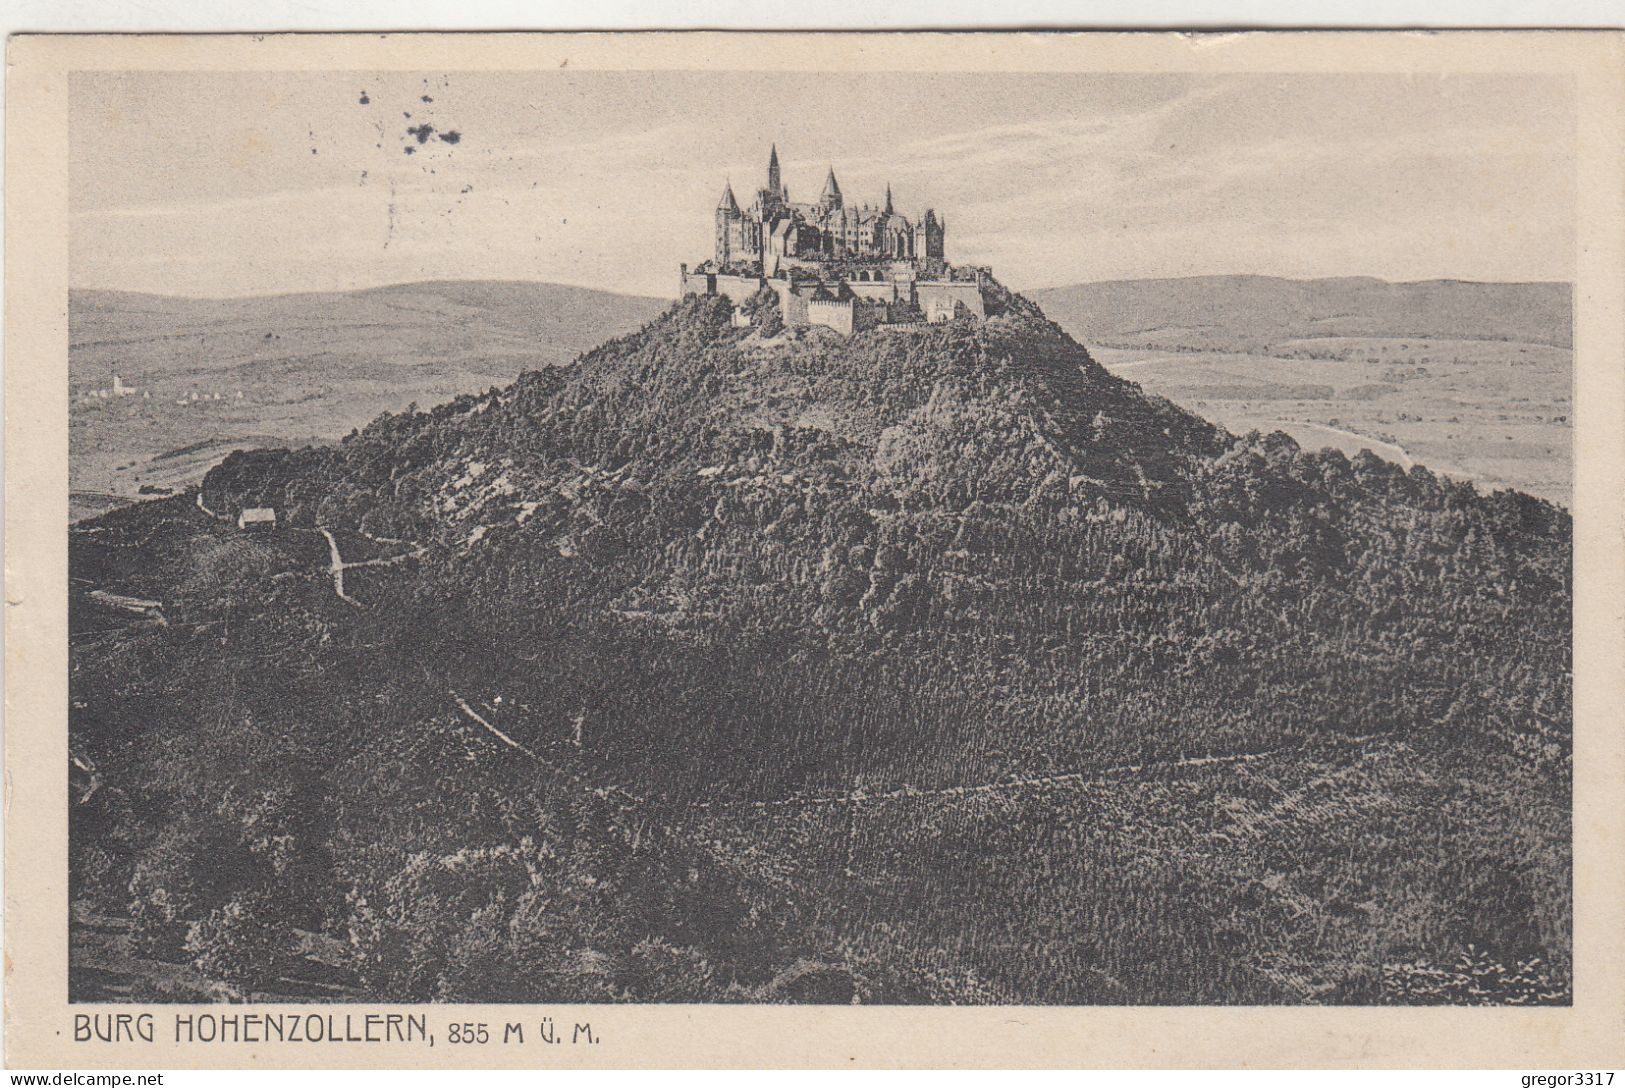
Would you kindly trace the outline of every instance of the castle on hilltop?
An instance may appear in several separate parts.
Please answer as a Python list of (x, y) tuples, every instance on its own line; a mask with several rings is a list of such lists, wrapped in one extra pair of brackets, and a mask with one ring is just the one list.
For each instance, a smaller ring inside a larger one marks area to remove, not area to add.
[(757, 190), (749, 207), (742, 209), (729, 182), (715, 210), (714, 257), (693, 269), (682, 264), (680, 294), (721, 294), (739, 304), (767, 286), (776, 291), (786, 325), (822, 325), (850, 335), (855, 329), (875, 324), (985, 317), (982, 286), (987, 270), (956, 268), (945, 260), (946, 221), (928, 208), (916, 222), (896, 211), (889, 184), (882, 206), (847, 204), (831, 166), (817, 203), (793, 203), (783, 182), (775, 144), (770, 151), (765, 185)]

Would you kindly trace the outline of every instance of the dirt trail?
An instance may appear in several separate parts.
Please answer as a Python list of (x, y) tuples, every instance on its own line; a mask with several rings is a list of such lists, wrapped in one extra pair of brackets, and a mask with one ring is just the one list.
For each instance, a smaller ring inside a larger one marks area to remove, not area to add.
[[(883, 791), (871, 792), (861, 789), (841, 794), (806, 797), (789, 797), (771, 800), (698, 802), (693, 807), (697, 809), (749, 808), (762, 809), (785, 807), (853, 804), (939, 797), (965, 797), (1109, 781), (1128, 775), (1174, 767), (1192, 767), (1252, 762), (1294, 750), (1296, 745), (1259, 751), (1183, 758), (1173, 760), (1121, 765), (1091, 771), (987, 782), (969, 785), (923, 788), (908, 786)], [(1348, 738), (1354, 740), (1371, 738)]]
[[(1256, 751), (1218, 754), (1113, 766), (1095, 770), (964, 785), (927, 788), (908, 786), (873, 792), (860, 788), (846, 793), (816, 796), (795, 796), (766, 800), (725, 800), (696, 802), (686, 807), (696, 811), (735, 809), (765, 810), (787, 808), (851, 805), (934, 798), (961, 798), (1116, 781), (1128, 776), (1167, 769), (1242, 764), (1300, 751), (1301, 743)], [(1338, 737), (1346, 745), (1357, 746), (1388, 737), (1383, 733)], [(644, 800), (617, 788), (595, 790), (602, 796), (613, 794), (640, 804)], [(501, 736), (499, 732), (476, 716), (476, 720)]]
[(330, 555), (330, 567), (336, 596), (359, 609), (364, 607), (359, 601), (349, 596), (345, 591), (343, 573), (346, 565), (342, 559), (335, 539), (330, 531), (321, 527), (317, 531), (323, 535), (327, 542)]
[[(795, 796), (766, 800), (733, 800), (701, 801), (685, 806), (692, 811), (731, 810), (745, 809), (763, 811), (771, 809), (865, 804), (914, 799), (980, 796), (1115, 781), (1127, 776), (1164, 769), (1243, 764), (1303, 750), (1301, 743), (1254, 751), (1215, 754), (1121, 765), (1093, 770), (964, 785), (924, 788), (909, 786), (873, 792), (860, 788), (845, 793), (816, 796)], [(600, 797), (637, 805), (648, 804), (649, 800), (617, 787), (594, 787), (579, 776), (555, 767), (485, 719), (454, 691), (447, 690), (460, 711), (506, 745)], [(1332, 738), (1354, 748), (1391, 735), (1384, 732)]]
[(540, 763), (540, 757), (530, 749), (499, 729), (478, 713), (459, 695), (453, 691), (447, 692), (465, 715), (510, 747), (523, 753)]

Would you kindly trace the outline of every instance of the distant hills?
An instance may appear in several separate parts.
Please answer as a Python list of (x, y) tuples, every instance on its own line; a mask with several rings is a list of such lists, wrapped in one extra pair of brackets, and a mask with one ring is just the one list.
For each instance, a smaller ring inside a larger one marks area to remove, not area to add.
[(1562, 347), (1572, 344), (1572, 290), (1566, 282), (1495, 283), (1441, 280), (1396, 283), (1368, 277), (1298, 280), (1252, 275), (1234, 275), (1099, 282), (1030, 292), (1030, 296), (1070, 334), (1091, 345), (1254, 351), (1281, 341), (1323, 337), (1409, 337), (1507, 340)]
[[(70, 292), (71, 488), (82, 496), (75, 509), (84, 512), (136, 494), (140, 486), (185, 486), (232, 448), (271, 442), (296, 443), (337, 438), (384, 412), (440, 402), (463, 392), (509, 381), (523, 371), (565, 363), (608, 336), (631, 331), (667, 305), (660, 300), (554, 284), (494, 281), (420, 283), (353, 291), (226, 299), (177, 298), (116, 291), (78, 290)], [(90, 397), (93, 391), (110, 388), (114, 372), (138, 395), (115, 400)]]
[[(523, 372), (563, 364), (605, 339), (631, 331), (666, 309), (670, 301), (547, 283), (466, 281), (417, 283), (353, 291), (226, 299), (177, 298), (116, 291), (76, 290), (70, 293), (71, 475), (75, 518), (133, 500), (141, 489), (186, 487), (233, 448), (333, 440), (384, 412), (434, 404), (510, 381)], [(1039, 291), (1031, 295), (1066, 332), (1090, 346), (1202, 351), (1257, 352), (1326, 337), (1424, 337), (1566, 346), (1571, 342), (1569, 286), (1549, 283), (1387, 282), (1366, 277), (1297, 281), (1257, 275), (1103, 282)], [(1555, 497), (1566, 495), (1566, 474), (1526, 472), (1527, 458), (1473, 471), (1496, 486), (1509, 482)], [(1160, 371), (1134, 370), (1148, 388), (1244, 430), (1253, 420), (1194, 403)], [(114, 373), (139, 393), (116, 401), (91, 395), (111, 386)], [(1323, 416), (1350, 418), (1352, 410), (1334, 397)], [(1324, 438), (1324, 428), (1302, 434), (1306, 442)]]

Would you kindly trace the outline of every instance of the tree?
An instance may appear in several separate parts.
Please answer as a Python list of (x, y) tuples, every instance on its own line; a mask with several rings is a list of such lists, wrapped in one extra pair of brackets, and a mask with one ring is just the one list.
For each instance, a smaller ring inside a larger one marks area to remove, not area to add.
[(290, 957), (292, 931), (278, 914), (270, 897), (261, 890), (237, 895), (203, 919), (190, 925), (184, 946), (198, 972), (237, 996), (245, 999), (256, 990), (263, 990), (278, 978)]

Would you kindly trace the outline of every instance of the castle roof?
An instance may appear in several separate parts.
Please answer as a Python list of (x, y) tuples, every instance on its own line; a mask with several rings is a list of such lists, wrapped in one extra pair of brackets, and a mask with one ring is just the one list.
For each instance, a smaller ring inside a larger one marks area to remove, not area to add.
[(730, 180), (725, 186), (725, 189), (719, 201), (718, 210), (724, 210), (737, 213), (740, 210), (732, 189)]

